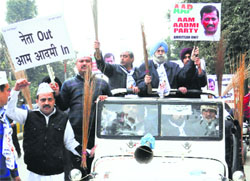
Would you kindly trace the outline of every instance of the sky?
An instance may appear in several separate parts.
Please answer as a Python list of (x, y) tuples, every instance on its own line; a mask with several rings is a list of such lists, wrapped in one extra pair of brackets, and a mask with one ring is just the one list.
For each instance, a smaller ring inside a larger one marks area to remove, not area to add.
[[(134, 52), (135, 58), (135, 64), (139, 64), (143, 58), (143, 54), (141, 28), (141, 24), (143, 21), (146, 37), (147, 45), (150, 49), (152, 45), (168, 36), (169, 32), (168, 28), (170, 24), (166, 18), (166, 12), (173, 7), (174, 3), (180, 2), (178, 0), (98, 0), (98, 38), (101, 44), (101, 50), (105, 53), (109, 52), (114, 54), (116, 58), (116, 63), (119, 63), (119, 56), (122, 51), (128, 50)], [(91, 0), (36, 0), (36, 4), (38, 9), (38, 17), (44, 17), (60, 13), (64, 14), (64, 17), (73, 48), (75, 50), (79, 52), (93, 52), (93, 48), (95, 36), (91, 6)], [(7, 26), (5, 21), (6, 13), (6, 0), (0, 0), (0, 28)]]

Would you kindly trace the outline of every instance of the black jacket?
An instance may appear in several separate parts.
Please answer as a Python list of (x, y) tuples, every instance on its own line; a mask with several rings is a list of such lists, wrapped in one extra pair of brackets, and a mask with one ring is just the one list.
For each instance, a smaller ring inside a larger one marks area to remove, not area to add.
[(57, 108), (55, 114), (50, 116), (48, 125), (46, 125), (46, 121), (44, 115), (41, 114), (40, 111), (29, 111), (24, 127), (24, 138), (23, 142), (24, 154), (24, 160), (27, 165), (27, 169), (35, 173), (42, 175), (50, 175), (59, 174), (63, 172), (63, 159), (64, 137), (64, 133), (68, 119), (66, 114), (58, 109)]
[[(192, 79), (195, 73), (195, 69), (196, 69), (194, 64), (192, 60), (182, 68), (180, 68), (178, 64), (173, 62), (168, 61), (164, 63), (164, 65), (168, 79), (171, 89), (176, 89), (184, 85), (186, 80)], [(143, 63), (139, 68), (139, 79), (137, 82), (137, 84), (140, 90), (140, 95), (143, 96), (147, 96), (147, 87), (144, 81), (144, 78), (146, 74), (145, 69), (145, 63)], [(148, 64), (149, 66), (149, 73), (151, 77), (152, 81), (151, 82), (152, 88), (158, 88), (159, 84), (159, 78), (157, 70), (157, 66), (154, 64), (153, 60), (149, 60)]]
[[(80, 75), (76, 75), (76, 76), (64, 82), (59, 96), (56, 96), (56, 104), (60, 109), (64, 111), (68, 109), (69, 107), (69, 120), (73, 128), (76, 140), (80, 143), (82, 143), (82, 130), (83, 108), (83, 103), (84, 89), (83, 91), (84, 84), (84, 80)], [(96, 78), (95, 81), (95, 88), (94, 93), (92, 99), (91, 113), (90, 118), (90, 123), (89, 127), (90, 133), (88, 144), (91, 145), (87, 148), (92, 148), (94, 144), (94, 140), (95, 118), (95, 102), (97, 99), (99, 95), (106, 95), (111, 96), (110, 88), (107, 82), (101, 79)]]
[[(109, 79), (109, 85), (110, 83), (111, 90), (118, 88), (126, 88), (127, 80), (127, 74), (122, 70), (122, 66), (126, 71), (126, 68), (119, 64), (110, 64), (105, 62), (102, 56), (101, 60), (96, 60), (97, 66), (99, 70), (106, 75)], [(132, 76), (134, 78), (135, 82), (138, 80), (139, 75), (139, 71), (136, 67)]]

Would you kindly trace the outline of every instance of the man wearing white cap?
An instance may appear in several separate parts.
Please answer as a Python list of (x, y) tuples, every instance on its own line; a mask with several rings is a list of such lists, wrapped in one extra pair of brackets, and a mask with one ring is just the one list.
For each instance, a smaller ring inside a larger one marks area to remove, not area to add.
[(8, 120), (7, 121), (6, 113), (5, 115), (6, 111), (3, 105), (6, 105), (8, 99), (9, 93), (8, 89), (9, 89), (8, 81), (6, 75), (5, 71), (0, 71), (0, 180), (8, 181), (12, 179), (13, 177), (15, 181), (17, 181), (21, 180), (19, 176), (18, 175), (17, 165), (15, 161), (14, 148), (11, 135), (12, 133), (12, 129)]
[(30, 83), (25, 79), (17, 80), (14, 88), (11, 93), (7, 107), (7, 115), (12, 119), (24, 125), (24, 137), (23, 142), (24, 156), (24, 160), (27, 165), (29, 172), (27, 180), (33, 181), (54, 180), (64, 180), (63, 150), (64, 146), (75, 155), (80, 156), (81, 151), (81, 147), (78, 142), (74, 138), (74, 134), (70, 123), (69, 122), (66, 114), (55, 107), (54, 91), (50, 87), (48, 83), (41, 83), (38, 88), (36, 102), (39, 108), (32, 110), (24, 110), (16, 107), (19, 92), (23, 88), (27, 87)]

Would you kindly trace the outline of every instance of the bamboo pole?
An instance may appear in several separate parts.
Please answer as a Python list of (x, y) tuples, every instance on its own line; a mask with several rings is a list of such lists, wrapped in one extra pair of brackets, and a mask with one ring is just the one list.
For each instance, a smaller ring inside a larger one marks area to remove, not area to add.
[(55, 77), (53, 69), (48, 63), (46, 66), (50, 79), (52, 84), (55, 85)]
[[(21, 79), (26, 79), (28, 80), (26, 72), (24, 70), (16, 72), (12, 61), (8, 51), (6, 46), (4, 49), (5, 54), (7, 59), (10, 64), (12, 71), (15, 76), (16, 80)], [(30, 109), (33, 109), (31, 97), (30, 92), (30, 90), (28, 86), (26, 87), (25, 88), (21, 90), (24, 97), (26, 101), (29, 106)]]
[[(93, 20), (94, 24), (95, 36), (95, 40), (98, 41), (98, 1), (96, 0), (92, 0), (91, 9), (92, 7)], [(96, 48), (95, 51), (95, 55), (98, 60), (102, 59), (101, 58), (101, 53), (99, 48)]]

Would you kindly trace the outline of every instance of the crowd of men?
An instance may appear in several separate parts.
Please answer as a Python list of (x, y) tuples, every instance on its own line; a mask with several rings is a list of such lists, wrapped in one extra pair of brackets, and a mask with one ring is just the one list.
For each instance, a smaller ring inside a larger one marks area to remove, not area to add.
[[(98, 98), (103, 100), (108, 96), (112, 96), (111, 89), (122, 88), (132, 89), (134, 93), (140, 96), (152, 96), (147, 91), (149, 83), (154, 88), (156, 88), (159, 96), (168, 92), (172, 89), (178, 89), (184, 97), (189, 89), (197, 89), (199, 90), (207, 84), (206, 72), (200, 68), (199, 48), (185, 48), (180, 53), (180, 57), (184, 65), (181, 68), (177, 63), (167, 60), (168, 45), (162, 41), (156, 44), (151, 50), (150, 54), (153, 59), (148, 61), (148, 69), (146, 69), (144, 63), (137, 68), (133, 66), (134, 58), (133, 52), (129, 51), (122, 52), (120, 56), (120, 64), (104, 61), (106, 57), (110, 58), (112, 56), (98, 56), (95, 52), (95, 57), (98, 69), (108, 77), (108, 82), (99, 78), (89, 79), (94, 82), (94, 86), (89, 126), (87, 153), (82, 153), (82, 128), (84, 89), (84, 84), (89, 83), (83, 79), (86, 72), (92, 65), (93, 57), (89, 55), (82, 56), (77, 58), (75, 63), (78, 73), (73, 77), (67, 80), (61, 85), (61, 82), (53, 83), (48, 78), (44, 79), (38, 88), (36, 101), (37, 108), (30, 110), (25, 110), (17, 107), (18, 95), (21, 90), (31, 84), (25, 79), (21, 79), (17, 80), (10, 94), (8, 92), (9, 87), (5, 72), (1, 72), (0, 83), (0, 117), (1, 122), (0, 137), (1, 159), (0, 180), (10, 180), (12, 177), (15, 180), (20, 180), (15, 159), (11, 138), (11, 132), (9, 118), (24, 125), (23, 145), (24, 153), (24, 160), (27, 166), (28, 174), (28, 180), (69, 180), (68, 175), (71, 169), (76, 168), (80, 169), (85, 176), (89, 174), (95, 150), (95, 105)], [(86, 154), (87, 158), (87, 169), (81, 168), (81, 154)], [(100, 50), (100, 44), (97, 40), (94, 44), (94, 48)], [(5, 141), (8, 135), (8, 143)]]

